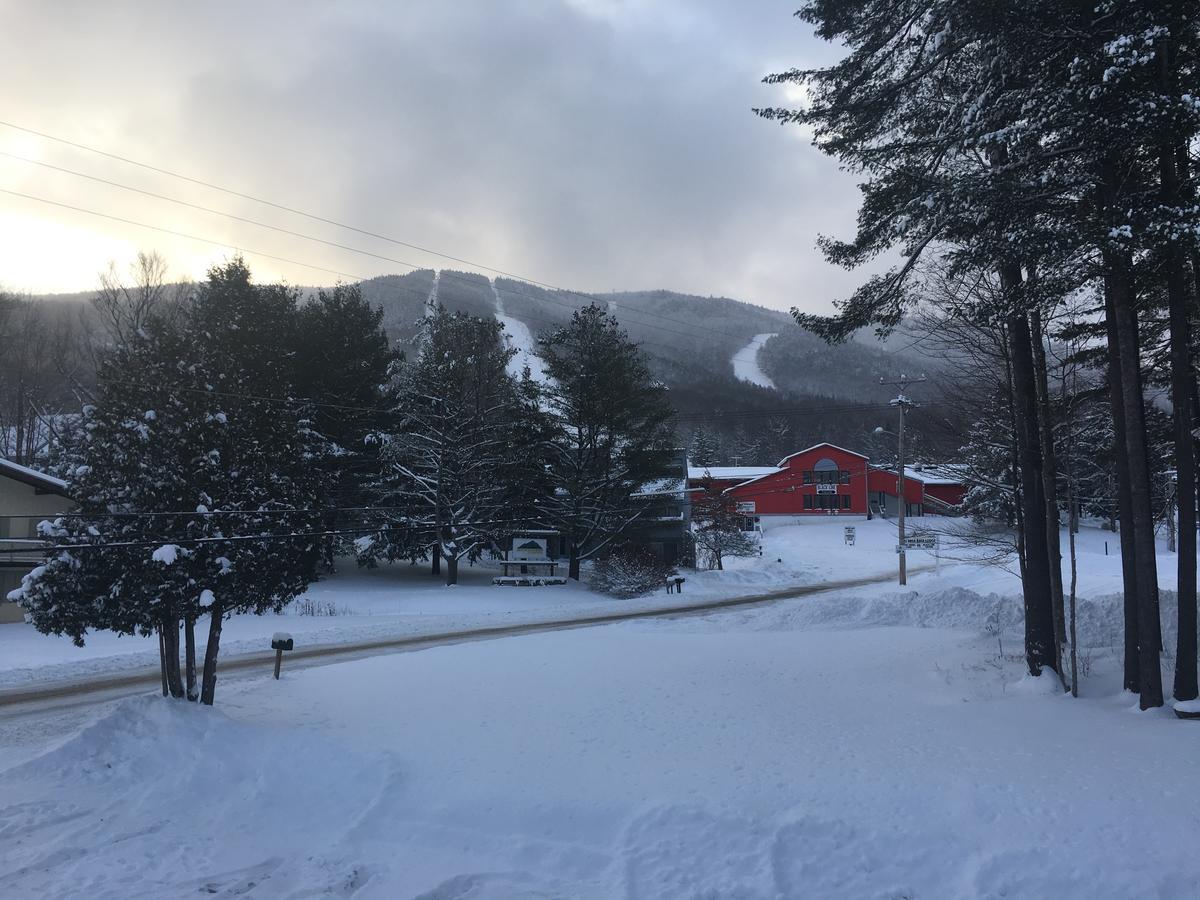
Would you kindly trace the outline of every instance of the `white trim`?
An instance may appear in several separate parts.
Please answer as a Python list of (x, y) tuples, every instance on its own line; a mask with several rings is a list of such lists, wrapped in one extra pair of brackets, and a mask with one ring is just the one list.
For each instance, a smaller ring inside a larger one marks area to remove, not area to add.
[[(764, 479), (770, 478), (783, 472), (790, 471), (789, 467), (783, 465), (789, 460), (793, 458), (823, 447), (831, 448), (863, 459), (867, 463), (863, 471), (864, 477), (870, 470), (869, 457), (826, 442), (822, 442), (800, 451), (793, 453), (781, 460), (776, 471), (750, 479), (739, 484), (726, 489), (723, 493), (739, 489)], [(851, 478), (855, 475), (856, 471), (850, 470)]]
[(779, 462), (778, 467), (782, 469), (787, 461), (793, 458), (810, 452), (821, 447), (828, 447), (869, 461), (869, 457), (857, 452), (826, 442), (822, 442), (803, 450), (795, 452), (785, 457)]
[(0, 457), (0, 474), (28, 483), (32, 481), (40, 482), (43, 487), (49, 490), (65, 492), (68, 488), (67, 482), (58, 478), (13, 462), (5, 458)]

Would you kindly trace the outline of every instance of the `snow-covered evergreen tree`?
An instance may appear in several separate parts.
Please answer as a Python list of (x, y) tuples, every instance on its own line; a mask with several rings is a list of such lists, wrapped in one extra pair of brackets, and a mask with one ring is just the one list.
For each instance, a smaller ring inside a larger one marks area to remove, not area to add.
[(707, 467), (718, 464), (720, 451), (719, 439), (715, 433), (702, 422), (693, 429), (689, 446), (689, 461), (692, 466)]
[(363, 506), (367, 501), (366, 479), (374, 468), (373, 457), (379, 447), (368, 436), (388, 431), (394, 415), (395, 395), (391, 382), (392, 366), (401, 358), (382, 327), (383, 310), (364, 301), (358, 285), (338, 285), (330, 290), (319, 290), (316, 297), (300, 306), (296, 334), (296, 390), (298, 395), (313, 401), (314, 428), (330, 443), (323, 480), (323, 527), (332, 534), (323, 541), (322, 555), (325, 568), (332, 571), (336, 555), (350, 545), (346, 536), (336, 534), (344, 525), (360, 519), (338, 510)]
[(667, 425), (671, 410), (664, 387), (654, 380), (637, 345), (602, 308), (593, 303), (574, 313), (569, 324), (538, 339), (551, 383), (546, 390), (545, 406), (552, 421), (545, 457), (551, 489), (542, 505), (548, 521), (563, 533), (569, 557), (569, 577), (579, 579), (581, 561), (608, 547), (648, 506), (631, 498), (644, 484), (664, 476), (673, 454), (673, 437)]
[[(153, 319), (105, 356), (99, 375), (96, 402), (87, 409), (60, 462), (80, 511), (44, 525), (43, 534), (55, 544), (18, 592), (39, 630), (69, 635), (80, 644), (91, 629), (146, 633), (161, 627), (167, 648), (167, 674), (172, 694), (182, 695), (178, 658), (179, 625), (209, 617), (200, 700), (213, 703), (222, 623), (231, 613), (279, 610), (311, 581), (317, 545), (315, 506), (325, 445), (310, 426), (305, 408), (289, 400), (292, 361), (287, 339), (295, 319), (295, 292), (278, 286), (256, 287), (242, 260), (213, 269), (188, 303), (179, 325)], [(192, 671), (186, 692), (194, 694)]]
[(456, 583), (459, 560), (475, 560), (521, 521), (527, 488), (538, 476), (536, 455), (529, 453), (527, 419), (533, 382), (514, 379), (506, 369), (515, 351), (505, 345), (501, 323), (452, 312), (437, 304), (422, 321), (413, 360), (398, 367), (395, 388), (398, 399), (395, 431), (380, 435), (376, 500), (381, 509), (375, 520), (378, 531), (356, 543), (360, 558), (366, 563), (378, 559), (419, 558), (432, 553), (435, 574), (444, 562), (447, 585)]

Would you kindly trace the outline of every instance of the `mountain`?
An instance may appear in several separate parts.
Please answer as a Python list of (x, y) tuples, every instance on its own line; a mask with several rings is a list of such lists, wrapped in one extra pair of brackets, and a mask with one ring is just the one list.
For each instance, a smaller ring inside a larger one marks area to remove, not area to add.
[[(518, 349), (537, 352), (530, 338), (565, 324), (576, 309), (593, 302), (604, 304), (645, 351), (654, 374), (668, 387), (677, 415), (680, 444), (691, 443), (697, 431), (709, 432), (721, 462), (737, 458), (744, 464), (770, 464), (792, 450), (826, 440), (882, 458), (888, 450), (872, 433), (876, 425), (892, 426), (886, 402), (895, 395), (895, 387), (880, 386), (879, 378), (927, 373), (931, 381), (915, 391), (917, 399), (935, 399), (944, 361), (922, 355), (909, 339), (901, 338), (882, 343), (869, 333), (835, 347), (800, 329), (789, 314), (729, 298), (688, 295), (665, 290), (613, 292), (596, 295), (544, 287), (502, 277), (491, 280), (477, 273), (427, 269), (369, 279), (359, 284), (365, 299), (383, 310), (383, 326), (402, 347), (410, 342), (431, 297), (451, 309), (487, 318), (500, 313), (525, 326), (518, 338), (532, 345)], [(918, 412), (913, 421), (915, 446), (952, 446), (954, 436), (941, 433), (934, 418)], [(77, 308), (88, 319), (90, 293), (40, 296), (61, 311)], [(756, 384), (735, 377), (734, 356), (757, 370)], [(770, 335), (757, 351), (749, 346), (756, 336)], [(303, 296), (314, 295), (316, 288), (302, 288)]]
[[(926, 373), (930, 378), (918, 396), (936, 397), (942, 360), (922, 356), (907, 338), (881, 343), (870, 333), (834, 347), (798, 327), (789, 314), (725, 297), (706, 297), (661, 290), (591, 294), (546, 288), (506, 278), (488, 279), (476, 273), (421, 270), (402, 275), (385, 276), (362, 282), (363, 295), (384, 310), (384, 323), (395, 340), (409, 341), (431, 295), (449, 308), (484, 317), (502, 313), (522, 322), (534, 336), (565, 324), (576, 309), (593, 302), (604, 304), (643, 349), (656, 376), (669, 388), (678, 416), (680, 442), (689, 442), (697, 428), (713, 431), (723, 459), (738, 455), (745, 464), (774, 462), (788, 451), (827, 440), (867, 452), (881, 441), (873, 435), (874, 426), (890, 424), (890, 413), (883, 407), (897, 389), (879, 384), (879, 378)], [(774, 389), (737, 379), (732, 358), (745, 352), (756, 335), (773, 334), (752, 357)], [(945, 443), (929, 422), (926, 444)]]

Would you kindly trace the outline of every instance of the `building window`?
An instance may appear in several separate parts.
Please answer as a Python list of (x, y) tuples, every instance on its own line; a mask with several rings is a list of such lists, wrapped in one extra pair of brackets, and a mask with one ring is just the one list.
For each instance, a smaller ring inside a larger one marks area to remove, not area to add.
[(847, 470), (842, 470), (840, 473), (840, 483), (847, 486), (850, 482), (850, 472)]
[(808, 484), (813, 484), (813, 480), (814, 474), (812, 470), (804, 470), (803, 473), (803, 484), (810, 485)]
[(814, 497), (810, 494), (805, 494), (803, 502), (803, 509), (810, 510), (814, 508)]
[(842, 508), (848, 511), (851, 507), (851, 497), (848, 495), (842, 495)]

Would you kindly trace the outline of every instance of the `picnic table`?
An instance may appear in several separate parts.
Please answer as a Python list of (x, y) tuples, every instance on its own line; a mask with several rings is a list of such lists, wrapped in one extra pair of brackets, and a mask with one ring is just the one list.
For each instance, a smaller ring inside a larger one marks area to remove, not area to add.
[(510, 575), (510, 569), (516, 567), (519, 575), (537, 574), (539, 570), (548, 571), (549, 576), (554, 576), (559, 563), (555, 560), (503, 560), (501, 564), (503, 576), (506, 577)]

